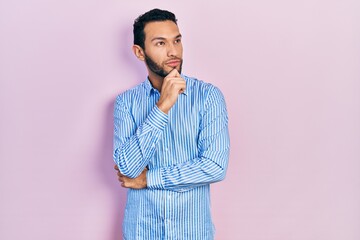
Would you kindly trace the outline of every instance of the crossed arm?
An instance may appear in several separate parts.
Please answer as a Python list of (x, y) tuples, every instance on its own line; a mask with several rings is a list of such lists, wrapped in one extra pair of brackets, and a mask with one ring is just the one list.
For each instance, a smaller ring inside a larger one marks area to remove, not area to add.
[(153, 156), (155, 152), (155, 146), (160, 139), (168, 120), (168, 116), (156, 105), (146, 119), (137, 129), (134, 129), (134, 124), (130, 113), (126, 108), (120, 97), (118, 97), (115, 106), (114, 118), (115, 122), (114, 151), (114, 160), (116, 164), (115, 168), (122, 186), (127, 188), (142, 189), (140, 188), (165, 189), (176, 191), (185, 191), (197, 186), (219, 181), (224, 178), (228, 162), (229, 152), (228, 118), (224, 99), (222, 94), (217, 88), (213, 87), (209, 92), (205, 105), (205, 110), (202, 116), (202, 122), (198, 138), (198, 146), (199, 153), (197, 157), (169, 167), (164, 167), (148, 170), (146, 167)]

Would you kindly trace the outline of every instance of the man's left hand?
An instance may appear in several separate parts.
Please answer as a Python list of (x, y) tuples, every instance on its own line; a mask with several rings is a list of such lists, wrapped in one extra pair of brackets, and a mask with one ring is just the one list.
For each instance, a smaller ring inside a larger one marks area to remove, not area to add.
[(121, 173), (117, 165), (115, 165), (114, 168), (117, 171), (118, 179), (121, 183), (121, 186), (127, 188), (138, 189), (142, 189), (147, 187), (146, 176), (146, 174), (148, 170), (146, 167), (139, 176), (135, 178), (130, 178), (122, 174)]

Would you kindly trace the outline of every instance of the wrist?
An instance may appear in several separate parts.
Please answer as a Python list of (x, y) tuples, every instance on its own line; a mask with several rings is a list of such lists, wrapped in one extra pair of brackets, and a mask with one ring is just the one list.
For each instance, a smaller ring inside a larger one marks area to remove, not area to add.
[(160, 111), (161, 110), (163, 113), (168, 114), (170, 108), (169, 108), (165, 106), (164, 105), (164, 104), (158, 102), (157, 104), (156, 104)]

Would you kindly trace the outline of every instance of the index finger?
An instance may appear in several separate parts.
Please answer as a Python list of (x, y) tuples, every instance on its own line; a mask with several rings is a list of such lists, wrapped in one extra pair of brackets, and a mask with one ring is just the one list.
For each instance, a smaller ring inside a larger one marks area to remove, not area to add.
[(168, 77), (179, 77), (180, 75), (177, 69), (175, 67), (172, 71), (171, 70), (167, 76)]

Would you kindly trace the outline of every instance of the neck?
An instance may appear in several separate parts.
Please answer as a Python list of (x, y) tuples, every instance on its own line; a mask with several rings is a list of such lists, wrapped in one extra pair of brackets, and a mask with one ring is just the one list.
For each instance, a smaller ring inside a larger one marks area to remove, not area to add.
[(154, 88), (158, 90), (160, 93), (161, 91), (162, 85), (164, 78), (160, 76), (149, 71), (148, 78), (151, 83), (153, 87)]

